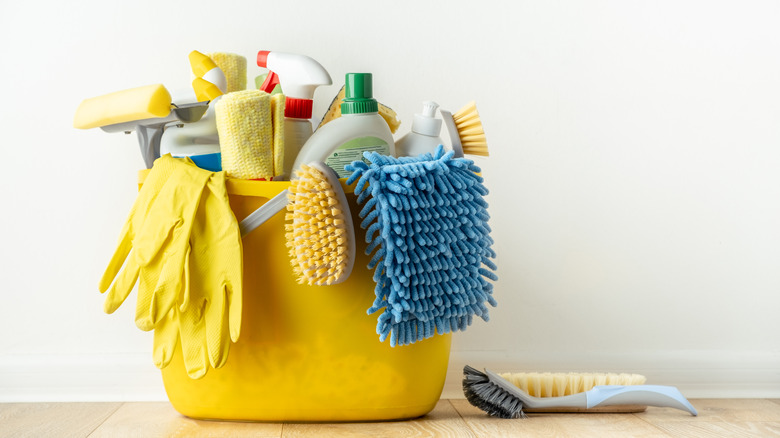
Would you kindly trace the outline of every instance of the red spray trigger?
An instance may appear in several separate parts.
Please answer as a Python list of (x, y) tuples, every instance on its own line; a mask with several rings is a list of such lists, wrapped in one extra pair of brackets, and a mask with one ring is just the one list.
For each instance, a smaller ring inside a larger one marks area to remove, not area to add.
[(260, 86), (260, 90), (265, 91), (263, 92), (271, 93), (275, 87), (280, 82), (277, 74), (270, 70), (263, 84)]

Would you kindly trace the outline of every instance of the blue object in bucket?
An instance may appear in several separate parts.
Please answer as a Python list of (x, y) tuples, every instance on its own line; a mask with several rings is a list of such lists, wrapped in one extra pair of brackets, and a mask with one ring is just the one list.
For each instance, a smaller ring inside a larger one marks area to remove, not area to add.
[(199, 155), (194, 155), (188, 156), (194, 163), (196, 165), (201, 168), (209, 171), (218, 172), (222, 170), (221, 161), (221, 153), (216, 153), (207, 154)]
[(488, 192), (472, 160), (453, 157), (453, 151), (446, 152), (440, 144), (433, 154), (428, 153), (415, 157), (396, 158), (372, 152), (364, 152), (365, 161), (356, 161), (346, 166), (346, 170), (353, 172), (346, 183), (351, 184), (357, 181), (354, 191), (363, 207), (360, 213), (362, 229), (366, 229), (367, 254), (375, 253), (367, 266), (374, 269), (375, 293), (376, 298), (368, 313), (383, 312), (378, 316), (377, 332), (382, 342), (389, 337), (392, 346), (405, 345), (440, 334), (465, 330), (472, 322), (474, 315), (489, 321), (487, 303), (494, 307), (498, 304), (492, 296), (493, 286), (488, 280), (496, 280), (493, 244), (488, 223), (487, 203), (482, 199)]

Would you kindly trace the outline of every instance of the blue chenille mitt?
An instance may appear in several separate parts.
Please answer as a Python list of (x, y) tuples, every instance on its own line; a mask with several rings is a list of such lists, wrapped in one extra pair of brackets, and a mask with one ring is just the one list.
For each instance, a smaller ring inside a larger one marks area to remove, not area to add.
[(494, 307), (498, 305), (492, 295), (493, 285), (488, 280), (497, 280), (494, 250), (488, 220), (487, 204), (483, 198), (488, 192), (472, 160), (453, 157), (453, 151), (445, 153), (441, 144), (433, 154), (428, 153), (415, 157), (396, 158), (373, 152), (364, 152), (365, 161), (355, 161), (345, 168), (353, 173), (346, 182), (350, 185), (357, 181), (354, 191), (363, 207), (359, 215), (363, 220), (360, 227), (366, 229), (367, 255), (375, 252), (368, 266), (374, 273), (376, 299), (368, 311), (368, 315), (385, 309), (378, 318), (377, 331), (382, 343), (389, 335), (391, 346), (405, 345), (440, 334), (465, 330), (472, 322), (474, 314), (489, 321), (487, 303)]

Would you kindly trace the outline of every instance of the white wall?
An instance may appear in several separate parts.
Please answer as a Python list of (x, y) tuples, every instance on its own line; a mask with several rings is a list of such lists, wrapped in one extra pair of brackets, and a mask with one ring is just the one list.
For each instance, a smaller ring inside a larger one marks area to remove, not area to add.
[[(492, 155), (483, 161), (500, 272), (495, 294), (500, 303), (488, 324), (480, 322), (455, 338), (447, 395), (457, 396), (458, 374), (463, 363), (502, 369), (629, 371), (645, 373), (653, 383), (678, 385), (688, 396), (780, 396), (780, 47), (780, 4), (772, 1), (726, 2), (699, 1), (419, 2), (235, 2), (82, 1), (50, 2), (0, 2), (0, 35), (4, 185), (0, 223), (0, 400), (85, 400), (165, 398), (160, 378), (151, 361), (151, 336), (134, 328), (131, 305), (105, 316), (96, 284), (135, 195), (136, 170), (143, 165), (134, 137), (72, 129), (74, 109), (83, 98), (150, 83), (186, 88), (190, 72), (186, 56), (190, 50), (239, 52), (249, 59), (251, 75), (262, 72), (252, 62), (259, 48), (310, 54), (340, 79), (346, 71), (374, 71), (376, 96), (399, 113), (406, 131), (421, 100), (432, 99), (453, 110), (472, 99), (477, 101)], [(319, 118), (338, 87), (318, 90), (315, 114)]]

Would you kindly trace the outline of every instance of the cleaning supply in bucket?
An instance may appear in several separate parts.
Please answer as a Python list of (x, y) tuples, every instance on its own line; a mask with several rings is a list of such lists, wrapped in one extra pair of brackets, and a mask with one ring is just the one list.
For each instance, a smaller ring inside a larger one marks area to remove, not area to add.
[(281, 125), (280, 121), (274, 123), (270, 95), (260, 90), (245, 90), (224, 95), (215, 106), (216, 124), (220, 142), (222, 158), (222, 167), (230, 177), (242, 179), (263, 179), (270, 180), (274, 175), (274, 125)]
[(154, 84), (115, 92), (108, 94), (83, 100), (80, 104), (75, 114), (73, 126), (78, 129), (87, 129), (151, 118), (159, 118), (168, 116), (172, 109), (172, 97), (166, 88), (161, 84)]
[[(196, 101), (209, 102), (209, 108), (206, 113), (198, 122), (166, 130), (161, 139), (160, 148), (161, 155), (170, 154), (176, 158), (188, 157), (198, 166), (206, 170), (221, 171), (221, 155), (219, 140), (216, 126), (215, 105), (227, 89), (227, 80), (223, 71), (211, 58), (197, 51), (192, 51), (188, 56), (193, 76), (192, 85)], [(180, 93), (185, 100), (188, 93)]]
[(201, 119), (208, 108), (208, 103), (202, 102), (183, 104), (172, 103), (170, 93), (161, 84), (131, 89), (83, 100), (77, 109), (74, 121), (74, 128), (85, 129), (99, 127), (106, 132), (123, 132), (127, 135), (135, 130), (143, 159), (147, 168), (151, 168), (155, 160), (160, 157), (161, 140), (164, 132), (171, 124), (180, 125), (194, 123)]
[(206, 373), (203, 358), (215, 368), (225, 364), (230, 341), (236, 342), (240, 334), (242, 281), (242, 248), (237, 223), (228, 202), (224, 172), (213, 173), (199, 168), (187, 159), (178, 159), (165, 155), (156, 161), (142, 187), (120, 236), (120, 242), (99, 284), (100, 292), (108, 292), (104, 306), (106, 313), (112, 313), (124, 302), (138, 281), (138, 296), (136, 308), (136, 325), (144, 331), (155, 329), (154, 363), (162, 368), (169, 363), (177, 341), (181, 341), (189, 374), (195, 379)]
[(247, 61), (245, 57), (237, 54), (222, 52), (210, 52), (205, 54), (221, 69), (226, 79), (226, 88), (225, 93), (245, 90), (247, 86)]
[(677, 388), (671, 386), (649, 385), (599, 385), (585, 391), (564, 396), (542, 397), (531, 396), (499, 375), (488, 370), (483, 373), (467, 365), (464, 368), (463, 388), (467, 399), (474, 406), (495, 417), (508, 419), (525, 418), (524, 407), (539, 411), (548, 412), (557, 408), (585, 410), (606, 406), (636, 405), (664, 407), (669, 407), (689, 412), (692, 416), (697, 416), (696, 410)]
[(367, 254), (375, 253), (367, 267), (375, 269), (376, 298), (368, 313), (381, 312), (378, 318), (377, 331), (382, 342), (389, 337), (391, 345), (405, 345), (443, 333), (465, 330), (472, 322), (474, 315), (489, 320), (486, 302), (493, 306), (498, 305), (492, 296), (493, 286), (488, 280), (496, 280), (494, 258), (485, 196), (488, 192), (478, 175), (479, 169), (471, 160), (453, 157), (453, 151), (445, 153), (441, 144), (433, 154), (396, 158), (367, 151), (364, 156), (368, 162), (356, 161), (347, 167), (353, 173), (346, 183), (354, 184), (358, 203), (364, 205), (359, 215), (363, 220), (360, 226), (366, 230)]
[[(341, 109), (341, 105), (345, 99), (346, 89), (346, 83), (340, 89), (336, 96), (332, 100), (328, 108), (317, 127), (319, 129), (326, 124), (336, 119), (340, 118), (342, 114)], [(401, 122), (397, 115), (397, 113), (391, 108), (378, 101), (378, 113), (387, 123), (391, 133), (395, 134), (400, 126)]]
[(285, 147), (279, 154), (283, 154), (283, 164), (282, 169), (277, 171), (277, 179), (287, 180), (291, 176), (293, 163), (300, 150), (313, 133), (311, 120), (313, 107), (313, 96), (316, 88), (322, 85), (331, 85), (332, 81), (328, 73), (321, 64), (308, 56), (274, 51), (260, 50), (257, 56), (257, 63), (259, 67), (266, 68), (270, 70), (264, 81), (260, 86), (260, 90), (270, 93), (279, 85), (287, 99), (284, 110), (284, 125)]
[(398, 157), (405, 156), (416, 156), (425, 153), (433, 153), (438, 145), (443, 144), (442, 140), (439, 136), (441, 128), (442, 120), (435, 117), (436, 111), (439, 105), (435, 102), (431, 101), (424, 101), (422, 112), (414, 115), (411, 130), (406, 134), (396, 141), (396, 154)]
[(243, 219), (239, 225), (242, 236), (245, 236), (286, 207), (286, 237), (293, 270), (296, 275), (298, 283), (321, 286), (341, 283), (348, 278), (354, 263), (355, 251), (354, 230), (349, 206), (339, 180), (334, 171), (322, 162), (302, 165), (291, 181), (290, 188), (281, 192)]
[(306, 282), (310, 285), (329, 285), (341, 283), (349, 276), (354, 262), (355, 252), (354, 232), (350, 210), (339, 180), (334, 171), (323, 163), (314, 162), (309, 165), (302, 165), (290, 186), (290, 202), (287, 206), (286, 225), (286, 237), (293, 268), (300, 284)]
[(139, 286), (136, 313), (136, 326), (145, 331), (153, 329), (157, 322), (167, 315), (179, 295), (192, 226), (200, 199), (211, 173), (190, 165), (183, 164), (166, 154), (155, 162), (149, 184), (143, 186), (122, 231), (119, 244), (99, 284), (100, 292), (108, 291), (104, 308), (107, 313), (112, 313), (122, 304), (138, 280)]
[(207, 184), (198, 208), (190, 237), (190, 249), (185, 266), (185, 279), (182, 298), (171, 309), (168, 316), (155, 325), (154, 344), (154, 363), (161, 369), (169, 364), (175, 347), (180, 343), (186, 371), (190, 378), (197, 379), (203, 377), (210, 367), (221, 368), (227, 361), (231, 342), (237, 342), (240, 334), (242, 305), (242, 244), (236, 221), (228, 201), (224, 171), (212, 175)]
[(378, 113), (378, 103), (373, 97), (372, 75), (368, 73), (346, 73), (346, 96), (341, 106), (342, 117), (338, 118), (316, 130), (300, 151), (293, 166), (293, 171), (299, 169), (302, 164), (322, 161), (335, 170), (340, 178), (347, 177), (351, 174), (344, 167), (353, 161), (361, 159), (364, 152), (377, 152), (384, 155), (395, 155), (395, 146), (392, 134), (386, 122)]
[[(227, 79), (224, 73), (211, 58), (194, 49), (189, 55), (190, 66), (195, 77), (194, 81), (201, 81), (213, 85), (213, 88), (196, 87), (196, 95), (199, 101), (209, 101), (227, 92)], [(208, 93), (202, 93), (205, 91), (213, 91), (215, 87), (219, 91)], [(197, 94), (198, 91), (202, 91), (200, 95)]]
[(472, 101), (466, 105), (453, 115), (453, 114), (446, 110), (440, 109), (440, 113), (447, 129), (452, 143), (452, 149), (455, 153), (455, 157), (463, 157), (465, 154), (470, 155), (489, 156), (484, 130), (476, 107), (476, 103)]

